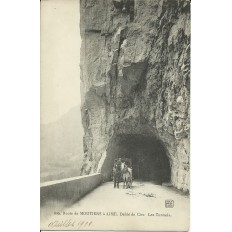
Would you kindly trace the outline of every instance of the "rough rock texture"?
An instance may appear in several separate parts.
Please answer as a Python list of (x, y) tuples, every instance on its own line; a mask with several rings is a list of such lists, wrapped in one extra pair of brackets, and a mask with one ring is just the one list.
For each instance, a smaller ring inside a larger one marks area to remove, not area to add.
[(102, 172), (106, 179), (110, 176), (114, 154), (109, 147), (113, 142), (115, 137), (122, 135), (131, 135), (152, 136), (164, 146), (170, 163), (171, 183), (176, 187), (184, 191), (189, 191), (189, 159), (190, 145), (189, 141), (190, 117), (190, 2), (186, 0), (130, 0), (123, 10), (111, 0), (81, 0), (81, 35), (82, 39), (81, 58), (82, 119), (85, 133), (84, 138), (84, 148), (85, 156), (81, 174), (88, 174), (98, 172)]

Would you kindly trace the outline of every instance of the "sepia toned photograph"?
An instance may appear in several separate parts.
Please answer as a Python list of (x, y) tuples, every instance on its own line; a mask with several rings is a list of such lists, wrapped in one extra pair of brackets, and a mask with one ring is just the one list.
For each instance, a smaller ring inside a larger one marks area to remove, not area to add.
[(40, 144), (41, 148), (40, 161), (40, 231), (57, 231), (61, 230), (82, 231), (188, 231), (190, 219), (190, 47), (191, 34), (190, 0), (40, 0), (41, 24), (40, 40), (41, 44), (41, 133)]

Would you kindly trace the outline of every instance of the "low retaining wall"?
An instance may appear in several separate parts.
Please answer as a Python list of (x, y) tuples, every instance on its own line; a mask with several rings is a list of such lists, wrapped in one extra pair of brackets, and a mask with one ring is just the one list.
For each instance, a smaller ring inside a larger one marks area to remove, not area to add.
[(102, 176), (99, 172), (98, 174), (94, 174), (90, 175), (82, 176), (54, 181), (46, 182), (41, 184), (40, 189), (40, 202), (41, 206), (45, 204), (47, 202), (54, 202), (56, 201), (63, 202), (67, 205), (71, 204), (83, 197), (86, 194), (101, 184), (102, 180)]

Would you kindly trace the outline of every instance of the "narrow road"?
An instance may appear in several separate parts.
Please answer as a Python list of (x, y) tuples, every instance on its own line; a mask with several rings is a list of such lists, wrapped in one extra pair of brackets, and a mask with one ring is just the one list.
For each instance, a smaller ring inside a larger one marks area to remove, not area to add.
[[(170, 225), (177, 230), (181, 230), (188, 229), (189, 217), (189, 197), (171, 188), (154, 184), (150, 182), (133, 182), (133, 185), (131, 189), (123, 189), (121, 182), (119, 189), (114, 189), (112, 182), (107, 182), (98, 187), (72, 206), (63, 210), (60, 217), (62, 220), (70, 219), (75, 221), (76, 225), (74, 226), (78, 229), (78, 224), (80, 220), (89, 221), (93, 223), (87, 228), (79, 228), (80, 229), (87, 229), (91, 230), (95, 229), (102, 230), (100, 229), (111, 230), (123, 230), (128, 229), (132, 230), (147, 229), (153, 230), (155, 229), (166, 230), (170, 229)], [(172, 200), (172, 204), (173, 208), (165, 208), (165, 200)], [(53, 221), (59, 217), (52, 215), (45, 224)]]

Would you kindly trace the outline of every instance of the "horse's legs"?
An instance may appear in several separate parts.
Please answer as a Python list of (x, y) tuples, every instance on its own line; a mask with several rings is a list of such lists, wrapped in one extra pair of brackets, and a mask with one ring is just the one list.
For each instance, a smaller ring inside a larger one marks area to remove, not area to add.
[(114, 189), (116, 186), (116, 178), (114, 176)]

